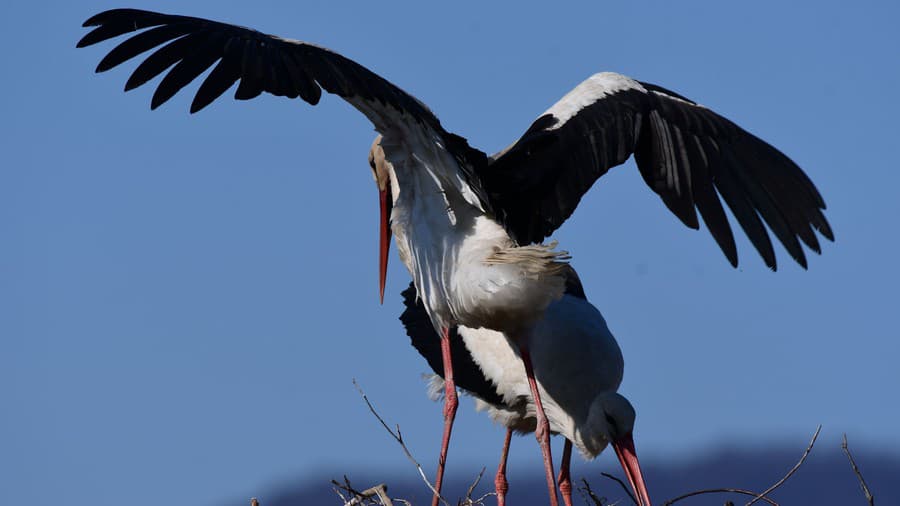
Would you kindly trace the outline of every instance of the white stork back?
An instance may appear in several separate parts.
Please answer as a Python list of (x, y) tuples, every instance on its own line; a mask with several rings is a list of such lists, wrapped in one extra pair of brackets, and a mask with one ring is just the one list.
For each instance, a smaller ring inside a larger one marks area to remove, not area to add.
[[(387, 174), (393, 200), (391, 226), (400, 256), (413, 278), (436, 328), (444, 328), (457, 324), (474, 328), (487, 327), (518, 336), (523, 334), (540, 316), (550, 302), (559, 298), (564, 290), (567, 253), (552, 250), (555, 244), (517, 246), (503, 227), (466, 199), (470, 192), (466, 183), (458, 179), (460, 171), (454, 158), (441, 146), (428, 139), (416, 138), (414, 142), (432, 142), (428, 148), (404, 147), (386, 137), (379, 137), (372, 145), (370, 157), (374, 162), (376, 182)], [(409, 153), (430, 153), (430, 157), (410, 156)]]

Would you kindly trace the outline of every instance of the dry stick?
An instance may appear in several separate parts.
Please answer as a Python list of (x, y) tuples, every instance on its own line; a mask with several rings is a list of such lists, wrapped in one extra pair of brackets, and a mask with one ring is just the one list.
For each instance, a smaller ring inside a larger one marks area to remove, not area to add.
[(383, 506), (393, 506), (393, 502), (387, 494), (387, 486), (384, 484), (380, 484), (374, 487), (376, 495), (378, 496)]
[(415, 465), (422, 479), (434, 495), (438, 496), (441, 502), (446, 506), (450, 506), (447, 500), (442, 497), (427, 478), (422, 467), (412, 455), (403, 440), (399, 425), (396, 426), (396, 433), (391, 429), (377, 412), (355, 379), (353, 379), (353, 383), (365, 402), (371, 412), (388, 432), (400, 445), (408, 459)]
[(483, 476), (485, 470), (484, 466), (476, 477), (474, 481), (467, 490), (466, 498), (471, 500), (471, 496), (474, 490), (477, 486)]
[[(345, 506), (351, 502), (349, 501), (357, 501), (362, 493), (353, 488), (348, 477), (345, 474), (343, 477), (344, 483), (342, 484), (337, 481), (332, 479), (331, 482), (336, 488), (332, 489), (342, 498)], [(350, 499), (345, 498), (338, 489), (342, 490), (351, 495)]]
[(485, 500), (486, 499), (491, 496), (496, 496), (496, 492), (488, 492), (483, 495), (473, 502), (472, 501), (472, 505), (483, 505)]
[(621, 480), (614, 476), (608, 473), (602, 472), (601, 475), (615, 481), (619, 484), (629, 497), (635, 505), (639, 505), (638, 504), (637, 500), (628, 488)]
[(468, 506), (476, 504), (480, 504), (487, 495), (483, 496), (475, 502), (472, 498), (472, 494), (482, 478), (485, 471), (484, 466), (476, 477), (474, 481), (469, 487), (466, 494), (465, 498), (462, 502), (463, 505)]
[[(393, 503), (387, 494), (387, 487), (384, 483), (372, 487), (362, 492), (361, 495), (365, 498), (377, 496), (380, 502), (384, 506), (393, 506)], [(354, 498), (354, 500), (349, 503), (348, 506), (355, 506), (355, 504), (361, 504), (361, 502), (355, 502), (358, 498)]]
[(581, 480), (584, 486), (579, 488), (582, 493), (587, 495), (590, 500), (594, 503), (594, 506), (603, 506), (605, 499), (599, 497), (594, 493), (586, 479), (582, 478)]
[(751, 491), (733, 488), (719, 488), (717, 489), (708, 489), (700, 490), (684, 494), (673, 499), (666, 501), (663, 506), (670, 506), (670, 505), (687, 498), (699, 495), (715, 493), (733, 493), (745, 495), (753, 497), (763, 501), (773, 506), (780, 506), (775, 501)]
[[(345, 484), (341, 484), (333, 479), (332, 483), (336, 488), (334, 490), (342, 499), (345, 506), (355, 506), (367, 504), (367, 500), (371, 500), (372, 497), (377, 497), (381, 505), (386, 506), (393, 506), (392, 501), (387, 494), (387, 486), (383, 483), (369, 488), (361, 492), (354, 489), (351, 485), (348, 478), (344, 476)], [(338, 490), (338, 488), (347, 492), (353, 496), (349, 501)]]
[(821, 430), (822, 426), (819, 424), (809, 444), (798, 462), (784, 477), (758, 496), (746, 504), (745, 506), (751, 506), (764, 496), (768, 496), (773, 491), (779, 487), (793, 475), (796, 471), (802, 465), (809, 454)]
[(847, 456), (853, 470), (858, 479), (869, 506), (874, 506), (874, 497), (871, 493), (849, 450), (846, 434), (843, 434), (841, 447), (843, 451)]
[[(340, 497), (342, 504), (346, 504), (348, 500), (338, 489), (339, 488), (333, 488), (332, 490)], [(331, 483), (335, 483), (333, 479)], [(251, 506), (258, 506), (256, 505), (252, 505), (251, 503)]]
[(759, 494), (749, 491), (740, 489), (728, 488), (708, 489), (692, 492), (679, 496), (664, 503), (664, 506), (669, 506), (683, 499), (703, 494), (716, 493), (734, 493), (752, 496), (754, 497), (746, 506), (750, 506), (756, 502), (762, 500), (773, 506), (778, 504), (766, 496), (788, 480), (804, 462), (811, 450), (821, 430), (821, 425), (819, 425), (816, 430), (810, 442), (798, 463), (781, 479), (764, 492)]
[(476, 478), (475, 482), (470, 486), (467, 492), (466, 501), (462, 503), (465, 506), (483, 505), (485, 499), (491, 496), (496, 496), (496, 492), (488, 492), (476, 499), (475, 500), (471, 499), (471, 495), (474, 491), (478, 484), (482, 478), (485, 471), (484, 466)]

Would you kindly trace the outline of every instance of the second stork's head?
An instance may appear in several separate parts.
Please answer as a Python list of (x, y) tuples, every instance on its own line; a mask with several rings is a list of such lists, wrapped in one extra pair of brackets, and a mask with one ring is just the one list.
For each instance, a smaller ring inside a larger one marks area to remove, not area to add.
[(393, 206), (394, 190), (391, 183), (393, 168), (390, 162), (386, 159), (384, 151), (381, 145), (382, 136), (378, 135), (371, 146), (368, 159), (379, 194), (380, 215), (379, 264), (379, 294), (380, 300), (383, 304), (387, 268), (391, 237), (390, 218)]
[(625, 397), (615, 392), (601, 394), (596, 397), (590, 408), (584, 433), (584, 443), (587, 450), (595, 455), (601, 452), (607, 444), (611, 444), (626, 475), (634, 491), (639, 505), (644, 506), (650, 506), (650, 500), (639, 463), (637, 457), (632, 434), (636, 415), (633, 406)]

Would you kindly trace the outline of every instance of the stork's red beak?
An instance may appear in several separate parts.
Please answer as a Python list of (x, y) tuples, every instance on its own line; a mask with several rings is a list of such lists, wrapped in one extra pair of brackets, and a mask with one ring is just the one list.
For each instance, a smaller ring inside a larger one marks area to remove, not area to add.
[(651, 502), (644, 481), (639, 463), (637, 458), (632, 435), (629, 433), (612, 442), (612, 445), (622, 467), (625, 472), (634, 492), (640, 506), (651, 506)]
[(392, 205), (392, 198), (390, 184), (386, 184), (384, 189), (379, 191), (380, 201), (380, 233), (379, 256), (379, 290), (380, 302), (383, 304), (384, 293), (386, 280), (386, 275), (391, 236), (390, 222), (389, 224)]

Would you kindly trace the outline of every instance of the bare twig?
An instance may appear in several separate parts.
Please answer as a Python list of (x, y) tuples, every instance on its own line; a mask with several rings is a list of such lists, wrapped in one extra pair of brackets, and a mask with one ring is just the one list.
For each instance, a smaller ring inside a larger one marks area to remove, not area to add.
[(625, 484), (618, 478), (608, 473), (602, 472), (601, 475), (612, 480), (616, 481), (622, 488), (626, 493), (631, 500), (635, 505), (639, 505), (638, 504), (637, 500)]
[(822, 426), (819, 424), (809, 444), (797, 464), (781, 479), (755, 498), (746, 504), (745, 506), (751, 506), (765, 496), (767, 496), (773, 491), (779, 487), (791, 477), (796, 471), (802, 465), (812, 449), (821, 430)]
[(874, 506), (874, 497), (871, 493), (864, 479), (855, 462), (849, 449), (846, 434), (843, 434), (841, 448), (846, 455), (855, 474), (859, 482), (863, 492), (869, 505), (870, 506)]
[[(340, 497), (342, 504), (347, 504), (348, 500), (341, 492), (338, 488), (333, 488), (332, 490)], [(334, 483), (333, 479), (331, 483)]]
[(494, 496), (496, 496), (496, 492), (489, 492), (479, 497), (479, 498), (472, 501), (471, 504), (466, 504), (463, 506), (472, 506), (483, 505), (485, 500), (489, 497)]
[[(386, 485), (382, 483), (366, 490), (360, 494), (364, 497), (370, 497), (374, 496), (378, 497), (381, 505), (386, 506), (393, 506), (393, 502), (387, 494), (387, 489)], [(354, 506), (353, 501), (347, 506)]]
[(490, 493), (483, 496), (476, 500), (472, 499), (472, 494), (482, 478), (486, 468), (483, 467), (467, 490), (465, 498), (459, 502), (460, 506), (474, 506), (482, 504), (484, 499), (490, 495)]
[[(336, 488), (332, 489), (341, 497), (345, 506), (355, 501), (357, 505), (362, 494), (362, 493), (353, 488), (348, 477), (345, 474), (343, 477), (344, 483), (342, 484), (335, 480), (331, 480), (332, 485)], [(341, 490), (346, 492), (352, 497), (348, 498), (346, 497), (339, 491)]]
[(591, 488), (589, 483), (586, 479), (582, 478), (581, 480), (584, 486), (578, 488), (581, 493), (582, 491), (586, 503), (589, 499), (595, 506), (604, 506), (607, 502), (606, 498), (599, 497), (595, 494)]
[(733, 493), (751, 496), (754, 498), (744, 506), (750, 506), (759, 501), (763, 501), (772, 506), (779, 506), (776, 502), (766, 496), (786, 482), (802, 465), (812, 449), (821, 430), (820, 424), (813, 435), (811, 440), (800, 459), (788, 472), (787, 474), (762, 493), (757, 493), (741, 489), (731, 488), (727, 488), (705, 489), (687, 493), (665, 502), (663, 506), (669, 506), (684, 499), (698, 495), (716, 493)]
[[(341, 498), (345, 506), (360, 506), (368, 504), (376, 504), (374, 498), (377, 498), (379, 504), (383, 506), (393, 506), (393, 502), (387, 494), (387, 486), (382, 483), (365, 490), (361, 492), (354, 489), (351, 485), (347, 476), (344, 476), (344, 485), (332, 479), (332, 484), (336, 487), (334, 490)], [(342, 490), (350, 494), (352, 497), (348, 499), (338, 489)]]
[(377, 412), (355, 379), (353, 379), (353, 383), (365, 402), (371, 412), (377, 419), (385, 429), (400, 445), (408, 459), (415, 465), (422, 479), (434, 495), (438, 496), (441, 502), (446, 506), (450, 506), (447, 500), (441, 496), (427, 478), (422, 467), (413, 456), (403, 441), (399, 425), (396, 426), (396, 432), (389, 427), (381, 416)]
[(393, 502), (387, 494), (387, 486), (384, 484), (380, 484), (373, 488), (375, 493), (381, 502), (385, 506), (393, 506)]
[(663, 506), (670, 506), (670, 505), (687, 498), (699, 495), (715, 493), (732, 493), (745, 495), (757, 498), (773, 506), (780, 506), (776, 502), (755, 492), (741, 489), (729, 488), (720, 488), (716, 489), (707, 489), (690, 492), (669, 500), (665, 502)]
[(467, 490), (466, 499), (470, 499), (473, 492), (482, 478), (485, 471), (485, 467), (482, 467), (481, 471), (478, 474), (473, 482)]

